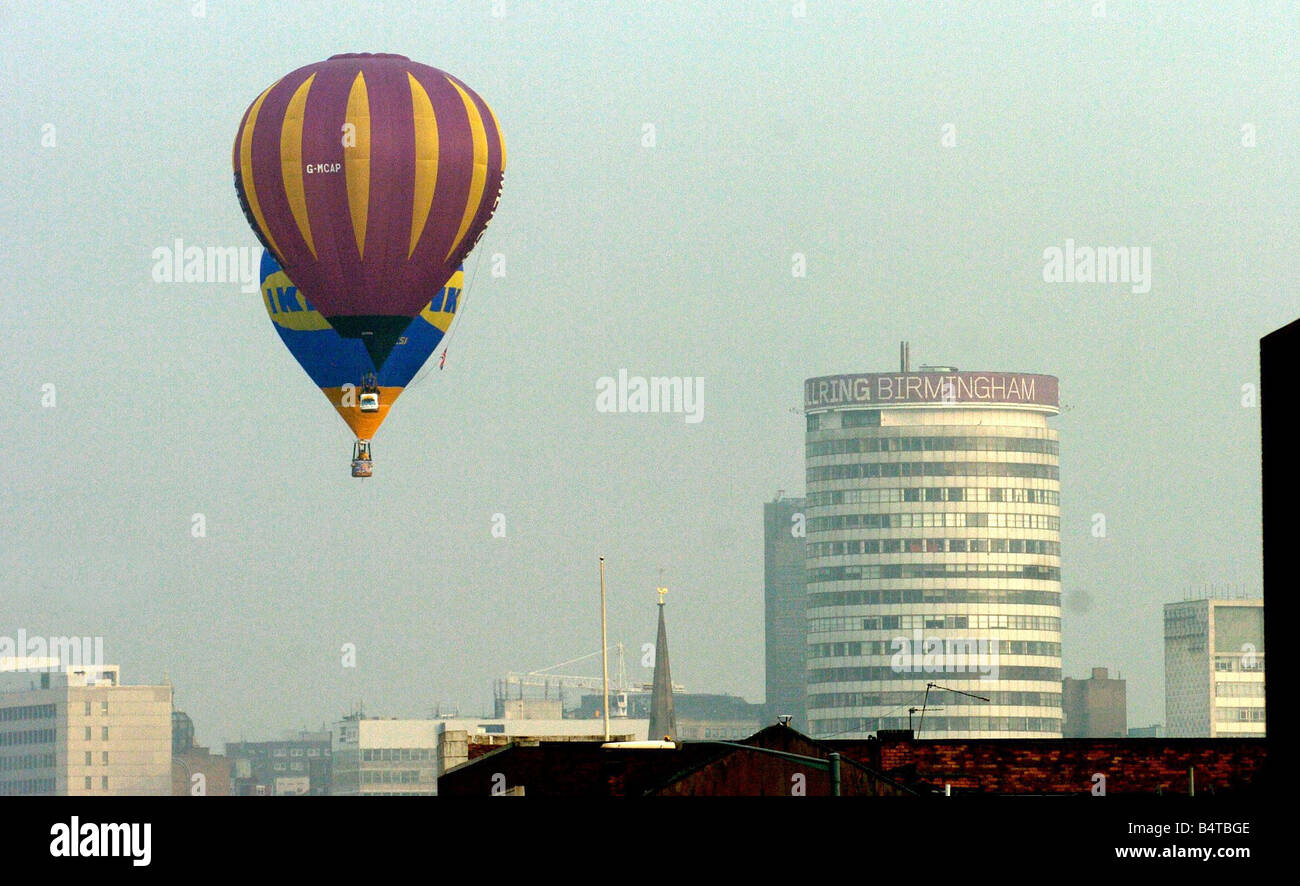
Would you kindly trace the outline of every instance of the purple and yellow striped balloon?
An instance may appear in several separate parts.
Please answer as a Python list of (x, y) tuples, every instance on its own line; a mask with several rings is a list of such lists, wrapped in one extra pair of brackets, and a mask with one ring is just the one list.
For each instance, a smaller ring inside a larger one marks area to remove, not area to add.
[(379, 371), (404, 330), (444, 285), (475, 245), (497, 206), (505, 165), (505, 144), (495, 116), (483, 99), (454, 76), (396, 54), (343, 54), (293, 71), (268, 87), (246, 110), (232, 150), (236, 189), (250, 225), (296, 285), (342, 337), (361, 338)]

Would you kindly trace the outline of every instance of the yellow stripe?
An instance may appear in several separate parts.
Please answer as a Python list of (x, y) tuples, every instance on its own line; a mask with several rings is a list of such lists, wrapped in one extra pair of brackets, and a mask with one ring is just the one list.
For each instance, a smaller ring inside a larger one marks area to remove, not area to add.
[(482, 119), (474, 102), (458, 84), (448, 78), (448, 81), (459, 93), (466, 108), (471, 131), (474, 154), (474, 164), (469, 195), (460, 227), (451, 248), (444, 260), (448, 260), (459, 248), (472, 221), (480, 206), (486, 181), (487, 141)]
[(265, 236), (277, 258), (283, 256), (274, 238), (268, 229), (255, 189), (252, 162), (252, 139), (260, 108), (267, 95), (281, 80), (277, 80), (258, 97), (250, 108), (242, 134), (239, 152), (240, 156), (241, 179), (247, 201), (261, 232)]
[(408, 260), (413, 253), (427, 222), (431, 209), (436, 185), (439, 156), (439, 146), (437, 122), (430, 98), (421, 84), (408, 72), (414, 115), (415, 173)]
[(501, 154), (501, 169), (503, 173), (506, 166), (506, 149), (504, 141), (504, 136), (498, 120), (493, 110), (488, 105), (488, 111), (492, 118), (497, 135)]
[(370, 142), (371, 122), (367, 90), (363, 74), (359, 71), (350, 90), (346, 112), (345, 122), (354, 126), (355, 146), (345, 148), (345, 173), (350, 212), (359, 256), (363, 257), (366, 233), (371, 166)]
[(289, 102), (282, 126), (280, 147), (283, 182), (291, 211), (299, 229), (314, 258), (317, 257), (309, 224), (303, 180), (302, 145), (303, 121), (307, 96), (315, 76), (314, 72), (297, 89)]

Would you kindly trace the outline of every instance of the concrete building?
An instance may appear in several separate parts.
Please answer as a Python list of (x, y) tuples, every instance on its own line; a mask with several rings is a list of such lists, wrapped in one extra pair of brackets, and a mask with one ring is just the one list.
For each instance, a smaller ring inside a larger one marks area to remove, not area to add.
[(333, 791), (333, 748), (331, 732), (294, 732), (278, 741), (226, 743), (225, 750), (232, 767), (233, 792), (238, 796), (330, 795)]
[(953, 367), (925, 367), (911, 372), (905, 348), (899, 371), (811, 378), (805, 382), (807, 508), (807, 711), (809, 730), (814, 737), (850, 737), (909, 726), (909, 709), (925, 707), (924, 738), (1060, 737), (1062, 727), (1058, 436), (1046, 420), (1058, 412), (1058, 383), (1055, 377), (1018, 372), (962, 372)]
[(1063, 678), (1062, 699), (1064, 719), (1063, 734), (1065, 738), (1123, 738), (1127, 733), (1126, 698), (1126, 682), (1122, 679), (1110, 678), (1106, 668), (1092, 668), (1091, 677), (1085, 679)]
[(806, 700), (805, 679), (807, 639), (805, 565), (805, 516), (806, 500), (802, 498), (785, 498), (779, 493), (775, 500), (764, 504), (764, 571), (766, 723), (775, 723), (778, 717), (790, 715), (792, 727), (806, 730)]
[[(448, 770), (467, 762), (479, 753), (515, 742), (603, 740), (603, 724), (600, 718), (543, 720), (495, 718), (385, 719), (351, 715), (340, 722), (334, 734), (334, 791), (335, 795), (394, 796), (436, 796), (438, 778)], [(649, 719), (611, 718), (611, 741), (645, 740), (649, 726)]]
[(27, 680), (30, 688), (0, 693), (0, 795), (122, 796), (127, 795), (169, 795), (172, 790), (172, 687), (168, 685), (121, 685), (119, 665), (80, 665), (5, 676)]
[[(739, 739), (753, 734), (766, 724), (766, 705), (749, 702), (738, 696), (722, 694), (674, 692), (672, 696), (676, 726), (675, 740), (692, 741), (711, 739)], [(634, 690), (622, 694), (620, 705), (626, 712), (627, 716), (636, 720), (649, 717), (653, 706), (652, 692)], [(578, 707), (570, 714), (579, 721), (595, 719), (599, 722), (599, 693), (583, 696)], [(611, 721), (611, 728), (621, 732), (620, 725), (629, 721), (617, 718)]]
[(1168, 737), (1240, 737), (1265, 735), (1264, 601), (1201, 599), (1164, 605), (1166, 724)]

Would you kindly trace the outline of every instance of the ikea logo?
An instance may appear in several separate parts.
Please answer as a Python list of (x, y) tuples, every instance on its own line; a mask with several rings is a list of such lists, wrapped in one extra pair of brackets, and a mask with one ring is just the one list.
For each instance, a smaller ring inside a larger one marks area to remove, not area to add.
[(458, 299), (461, 294), (462, 288), (448, 286), (442, 288), (429, 304), (427, 310), (435, 312), (455, 313)]
[(295, 285), (286, 286), (264, 286), (264, 293), (269, 311), (272, 315), (283, 312), (314, 312), (315, 310), (303, 295), (301, 295)]

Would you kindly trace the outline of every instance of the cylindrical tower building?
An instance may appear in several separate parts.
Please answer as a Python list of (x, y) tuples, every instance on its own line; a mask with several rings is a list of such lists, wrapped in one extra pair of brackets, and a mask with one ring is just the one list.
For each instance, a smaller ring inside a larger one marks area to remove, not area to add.
[(949, 366), (909, 371), (905, 355), (901, 372), (816, 377), (805, 382), (807, 502), (807, 712), (809, 731), (815, 737), (860, 737), (884, 729), (914, 728), (921, 738), (1058, 737), (1062, 735), (1058, 436), (1046, 419), (1059, 411), (1057, 378), (1020, 372), (960, 372)]

